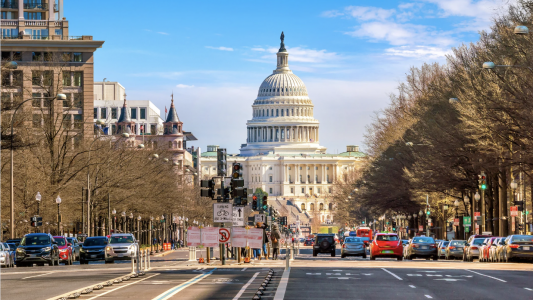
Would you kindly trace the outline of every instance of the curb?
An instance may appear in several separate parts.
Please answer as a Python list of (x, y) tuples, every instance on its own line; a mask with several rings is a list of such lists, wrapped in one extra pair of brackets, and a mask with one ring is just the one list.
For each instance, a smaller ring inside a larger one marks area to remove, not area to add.
[(153, 255), (153, 257), (163, 257), (169, 254), (174, 252), (176, 250), (168, 250), (163, 253)]

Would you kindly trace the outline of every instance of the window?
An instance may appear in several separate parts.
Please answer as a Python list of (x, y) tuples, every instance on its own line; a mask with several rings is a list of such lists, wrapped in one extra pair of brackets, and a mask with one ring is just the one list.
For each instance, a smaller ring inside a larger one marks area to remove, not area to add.
[(329, 167), (326, 167), (326, 170), (329, 170)]
[(292, 179), (290, 174), (288, 178), (290, 183), (291, 181), (292, 183)]
[(333, 203), (329, 203), (328, 205), (328, 209), (331, 210), (333, 210)]
[(137, 119), (137, 109), (135, 108), (131, 108), (131, 118), (133, 119)]
[(272, 194), (273, 193), (273, 189), (271, 188), (269, 188), (269, 193)]
[(117, 125), (113, 124), (111, 126), (112, 134), (114, 134), (112, 135), (117, 134), (116, 126)]
[(71, 95), (72, 94), (68, 93), (66, 94), (65, 94), (67, 99), (65, 100), (63, 100), (63, 107), (65, 108), (69, 108), (71, 105)]
[(318, 175), (315, 175), (315, 182), (318, 182)]
[(97, 115), (98, 111), (98, 108), (94, 108), (94, 114), (93, 118), (96, 119), (98, 118), (98, 113)]
[(289, 165), (288, 170), (291, 170), (291, 167)]
[(113, 119), (117, 119), (117, 108), (111, 108), (111, 118)]
[(42, 75), (41, 71), (32, 70), (32, 85), (38, 86), (41, 85), (41, 75)]
[(63, 33), (62, 29), (55, 29), (55, 35), (63, 36), (61, 35), (63, 35)]
[(294, 116), (294, 109), (291, 109), (291, 115)]
[(74, 122), (75, 128), (80, 129), (81, 129), (83, 125), (83, 121), (82, 114), (75, 114), (73, 115), (74, 117)]
[(269, 116), (269, 112), (267, 108), (266, 113), (267, 118)]
[(309, 184), (311, 182), (310, 177), (310, 175), (307, 175), (307, 180)]
[(42, 52), (32, 52), (32, 61), (42, 61)]
[(272, 167), (269, 167), (269, 170), (272, 170)]
[(294, 188), (290, 188), (290, 193), (293, 194), (294, 194)]
[(310, 167), (308, 165), (307, 170), (310, 170)]
[(269, 176), (269, 182), (273, 182), (273, 176)]
[(328, 193), (332, 193), (332, 188), (330, 188), (332, 187), (328, 188)]
[(301, 206), (301, 210), (304, 211), (306, 210), (305, 203), (302, 203)]
[(33, 114), (33, 118), (32, 123), (34, 128), (39, 127), (40, 127), (41, 123), (41, 115), (39, 114)]
[(44, 71), (43, 74), (43, 85), (46, 86), (51, 86), (53, 81), (53, 71)]
[(16, 61), (20, 61), (23, 59), (21, 58), (22, 56), (21, 52), (14, 52), (12, 53), (13, 55), (13, 60)]
[(324, 207), (323, 203), (320, 203), (319, 206), (319, 210), (323, 210), (324, 208)]
[(320, 194), (321, 190), (320, 188), (317, 188), (317, 193)]
[(318, 167), (315, 167), (315, 170), (318, 170)]
[(33, 99), (32, 102), (32, 106), (35, 107), (41, 107), (41, 94), (39, 93), (32, 93), (32, 98), (40, 98), (38, 99)]
[(51, 52), (44, 52), (43, 58), (44, 56), (44, 61), (52, 61), (53, 59), (53, 53)]
[[(42, 20), (42, 13), (38, 12), (29, 12), (25, 11), (24, 14), (24, 19), (29, 20)], [(22, 0), (18, 0), (20, 1)], [(25, 4), (27, 4), (26, 2)]]
[(302, 187), (301, 189), (301, 193), (304, 194), (305, 192), (305, 188)]
[(311, 203), (310, 206), (310, 210), (313, 211), (314, 211), (314, 203)]
[(299, 177), (301, 183), (303, 183), (303, 179), (301, 174), (299, 175), (300, 179)]
[(73, 72), (73, 85), (76, 86), (82, 86), (82, 78), (83, 72), (79, 71), (75, 72)]
[(302, 170), (302, 167), (300, 167), (300, 170)]
[(327, 182), (330, 182), (329, 175), (329, 174), (325, 177), (327, 177)]
[(281, 113), (282, 118), (284, 115), (284, 110), (282, 108)]
[(71, 76), (71, 72), (67, 71), (64, 71), (62, 74), (63, 80), (63, 86), (72, 86)]
[(105, 120), (106, 118), (107, 120), (107, 108), (101, 108), (100, 113), (100, 118)]
[(73, 106), (77, 108), (81, 108), (83, 104), (83, 94), (81, 93), (74, 93), (73, 96)]
[(279, 111), (280, 110), (276, 109), (276, 117), (280, 116), (279, 115)]
[(73, 53), (73, 62), (82, 62), (82, 53), (75, 53), (77, 52)]

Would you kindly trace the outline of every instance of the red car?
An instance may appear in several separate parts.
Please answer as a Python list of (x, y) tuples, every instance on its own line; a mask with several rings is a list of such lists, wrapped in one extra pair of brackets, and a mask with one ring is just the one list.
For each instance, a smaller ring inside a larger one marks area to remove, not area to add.
[(59, 249), (59, 256), (60, 262), (62, 262), (66, 265), (72, 265), (73, 263), (73, 257), (72, 252), (71, 243), (69, 243), (65, 237), (61, 236), (54, 236), (54, 239), (57, 243), (57, 245)]
[(397, 258), (398, 261), (403, 260), (403, 246), (401, 241), (396, 233), (377, 233), (372, 241), (370, 245), (370, 260), (375, 260), (376, 257)]

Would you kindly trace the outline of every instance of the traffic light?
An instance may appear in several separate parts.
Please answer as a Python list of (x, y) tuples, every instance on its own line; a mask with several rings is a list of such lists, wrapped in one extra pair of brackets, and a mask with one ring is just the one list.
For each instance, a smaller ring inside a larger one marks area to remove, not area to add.
[(31, 226), (33, 227), (37, 227), (42, 226), (42, 217), (39, 217), (35, 216), (31, 218)]
[(524, 227), (523, 224), (519, 223), (518, 226), (518, 230), (521, 231), (525, 228)]
[(217, 164), (218, 176), (226, 176), (227, 171), (226, 173), (227, 159), (226, 161), (227, 154), (226, 149), (222, 148), (218, 148), (217, 151)]
[(283, 216), (279, 218), (280, 224), (280, 225), (285, 226), (287, 225), (287, 216)]
[(524, 209), (524, 201), (514, 201), (515, 205), (518, 207), (518, 211), (523, 211)]
[(478, 181), (480, 190), (481, 189), (484, 190), (487, 188), (487, 183), (486, 176), (484, 172), (480, 172), (482, 173), (479, 176), (478, 174), (479, 179)]
[(430, 206), (428, 203), (426, 210), (426, 214), (429, 216), (431, 212), (430, 211)]
[(239, 163), (233, 163), (232, 177), (233, 179), (237, 179), (242, 178), (242, 165)]
[(393, 227), (396, 227), (396, 221), (393, 221), (392, 224)]
[(257, 210), (258, 205), (257, 196), (255, 195), (253, 195), (252, 200), (252, 210)]
[(209, 197), (213, 199), (214, 199), (215, 193), (214, 189), (215, 185), (215, 181), (211, 179), (212, 180), (201, 180), (201, 186), (202, 188), (200, 193), (202, 197)]
[(262, 209), (266, 211), (268, 209), (267, 200), (267, 196), (263, 196), (262, 205)]

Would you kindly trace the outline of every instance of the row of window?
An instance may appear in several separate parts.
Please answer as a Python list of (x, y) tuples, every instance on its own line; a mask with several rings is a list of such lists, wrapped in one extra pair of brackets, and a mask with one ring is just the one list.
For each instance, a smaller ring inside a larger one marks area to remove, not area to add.
[[(309, 195), (313, 195), (313, 187), (309, 187), (309, 193), (306, 193)], [(301, 187), (301, 192), (302, 194), (306, 194), (305, 190), (305, 187)], [(318, 186), (316, 193), (320, 194), (321, 192), (321, 188), (319, 187)], [(291, 187), (290, 189), (290, 193), (293, 194), (294, 194), (294, 187)], [(330, 187), (328, 187), (328, 193), (332, 194), (332, 188)]]
[[(83, 93), (70, 93), (66, 92), (68, 93), (64, 93), (68, 99), (62, 101), (62, 106), (65, 108), (83, 108)], [(22, 100), (22, 93), (18, 92), (1, 92), (2, 109), (10, 109), (12, 103), (15, 103)], [(32, 93), (32, 98), (36, 98), (32, 100), (32, 107), (39, 108), (49, 107), (53, 99), (43, 99), (51, 96), (47, 93)]]
[(296, 108), (296, 113), (294, 108), (290, 109), (286, 108), (288, 109), (261, 109), (263, 110), (259, 109), (254, 110), (254, 117), (267, 117), (271, 116), (274, 117), (293, 116), (312, 116), (313, 112), (313, 108)]
[(281, 88), (276, 88), (260, 89), (260, 93), (290, 93), (305, 94), (306, 92), (305, 88), (301, 87), (283, 87)]
[[(63, 116), (62, 127), (64, 129), (82, 129), (83, 125), (83, 115), (81, 114), (64, 114)], [(46, 123), (50, 122), (48, 115), (49, 114), (33, 114), (33, 116), (32, 123), (34, 128), (42, 127), (43, 126), (43, 122)]]
[[(36, 52), (32, 52), (32, 61), (37, 62), (48, 62), (56, 60), (63, 62), (83, 62), (83, 52), (42, 52), (38, 51)], [(22, 61), (22, 52), (18, 51), (1, 51), (1, 57), (2, 61)]]
[[(113, 108), (109, 109), (104, 107), (100, 108), (95, 107), (94, 110), (94, 119), (101, 119), (105, 120), (108, 119), (108, 111), (112, 112), (111, 113), (110, 119), (118, 119), (119, 117), (119, 108)], [(146, 118), (146, 108), (130, 108), (130, 115), (132, 119), (138, 119), (145, 120)], [(137, 118), (137, 113), (139, 110), (139, 118)], [(100, 112), (100, 114), (98, 114), (98, 109)]]
[[(314, 203), (310, 203), (309, 205), (309, 209), (310, 211), (314, 211), (315, 210), (315, 206)], [(320, 210), (324, 210), (325, 206), (324, 207), (324, 203), (319, 203), (318, 208)], [(304, 203), (302, 203), (301, 206), (301, 210), (303, 211), (307, 210), (306, 208), (306, 204)], [(331, 203), (329, 203), (327, 207), (328, 207), (329, 210), (333, 210), (333, 204)]]

